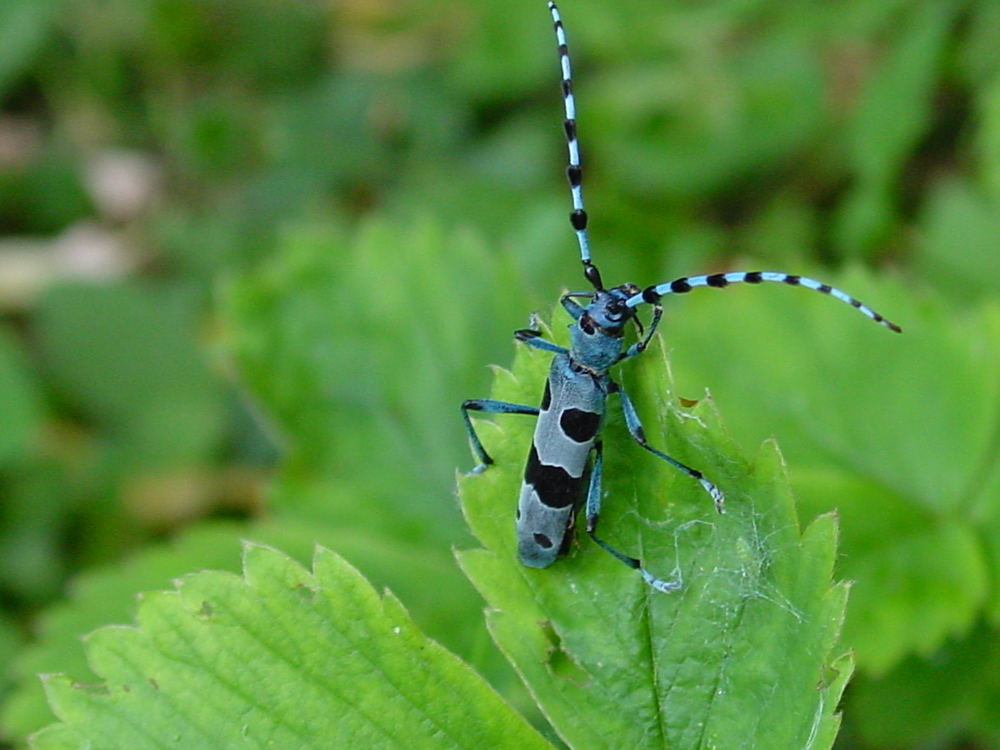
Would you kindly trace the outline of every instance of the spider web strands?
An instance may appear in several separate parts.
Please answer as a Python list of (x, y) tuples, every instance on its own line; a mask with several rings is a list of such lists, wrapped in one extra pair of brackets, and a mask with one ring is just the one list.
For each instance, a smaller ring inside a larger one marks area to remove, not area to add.
[(686, 293), (697, 287), (710, 287), (721, 288), (736, 283), (758, 284), (764, 282), (776, 282), (794, 286), (801, 286), (833, 297), (853, 307), (870, 319), (895, 332), (901, 332), (901, 328), (870, 307), (840, 289), (808, 277), (777, 272), (763, 271), (735, 272), (685, 277), (648, 287), (625, 301), (628, 307), (634, 308), (643, 303), (656, 304), (660, 298), (669, 294)]

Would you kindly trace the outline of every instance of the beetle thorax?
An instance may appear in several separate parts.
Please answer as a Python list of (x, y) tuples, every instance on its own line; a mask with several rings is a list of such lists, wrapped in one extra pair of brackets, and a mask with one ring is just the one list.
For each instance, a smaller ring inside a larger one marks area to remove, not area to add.
[(598, 290), (580, 317), (570, 327), (571, 339), (570, 356), (574, 364), (581, 366), (598, 374), (603, 374), (619, 360), (622, 351), (624, 327), (635, 315), (634, 310), (624, 303), (637, 289), (633, 284), (626, 284), (609, 290)]

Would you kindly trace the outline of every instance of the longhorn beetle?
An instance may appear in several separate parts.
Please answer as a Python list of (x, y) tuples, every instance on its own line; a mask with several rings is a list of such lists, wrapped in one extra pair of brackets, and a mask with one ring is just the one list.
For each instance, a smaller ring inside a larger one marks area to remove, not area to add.
[[(569, 350), (543, 339), (534, 325), (514, 332), (517, 340), (554, 355), (539, 407), (486, 399), (465, 400), (461, 413), (473, 448), (480, 462), (470, 473), (480, 473), (493, 462), (476, 433), (469, 412), (536, 415), (537, 421), (515, 515), (519, 559), (526, 567), (546, 568), (568, 549), (577, 512), (584, 499), (584, 485), (589, 463), (585, 508), (587, 533), (602, 548), (638, 573), (658, 592), (678, 590), (680, 583), (660, 578), (647, 571), (638, 559), (617, 550), (597, 535), (602, 493), (602, 443), (599, 436), (608, 395), (618, 395), (628, 432), (640, 446), (701, 484), (721, 514), (724, 510), (724, 493), (698, 470), (687, 466), (647, 443), (639, 417), (626, 391), (608, 374), (611, 367), (643, 352), (658, 329), (662, 314), (661, 297), (684, 293), (698, 287), (722, 288), (737, 283), (778, 282), (827, 294), (856, 308), (863, 315), (897, 333), (901, 329), (871, 308), (841, 290), (811, 278), (779, 272), (732, 272), (679, 278), (642, 289), (631, 282), (607, 289), (590, 253), (582, 189), (582, 175), (569, 52), (564, 28), (556, 3), (548, 2), (558, 44), (565, 115), (564, 128), (570, 157), (567, 172), (573, 208), (569, 218), (577, 237), (585, 277), (595, 290), (591, 292), (566, 292), (559, 301), (571, 318)], [(645, 333), (635, 311), (642, 304), (652, 305), (652, 317)], [(640, 338), (625, 349), (623, 335), (626, 324), (635, 324)], [(582, 306), (575, 299), (587, 300)]]

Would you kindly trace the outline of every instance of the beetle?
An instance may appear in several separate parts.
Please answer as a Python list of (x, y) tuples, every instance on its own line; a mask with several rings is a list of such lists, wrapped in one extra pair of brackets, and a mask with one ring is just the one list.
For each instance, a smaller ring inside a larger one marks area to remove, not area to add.
[[(539, 407), (488, 399), (467, 399), (461, 406), (464, 423), (479, 463), (470, 473), (481, 473), (493, 462), (476, 432), (469, 412), (534, 415), (537, 421), (515, 512), (518, 556), (522, 565), (546, 569), (568, 550), (578, 509), (585, 504), (586, 531), (596, 544), (641, 575), (650, 586), (663, 593), (679, 589), (679, 582), (652, 575), (638, 559), (614, 548), (597, 535), (602, 497), (603, 444), (599, 437), (609, 396), (617, 395), (629, 434), (640, 446), (699, 483), (713, 501), (717, 512), (724, 513), (724, 493), (698, 470), (688, 466), (649, 444), (634, 406), (625, 389), (609, 375), (611, 368), (644, 352), (658, 329), (663, 311), (661, 300), (665, 295), (686, 293), (698, 287), (723, 288), (738, 283), (755, 284), (770, 282), (806, 288), (838, 299), (891, 331), (900, 332), (901, 328), (846, 292), (809, 277), (773, 271), (733, 272), (684, 277), (642, 288), (630, 283), (606, 288), (590, 253), (570, 60), (564, 26), (556, 3), (547, 2), (554, 24), (562, 74), (561, 84), (565, 113), (564, 127), (569, 155), (567, 172), (573, 207), (569, 220), (577, 236), (584, 274), (594, 291), (565, 293), (559, 301), (571, 319), (569, 349), (542, 338), (535, 324), (515, 332), (516, 339), (529, 346), (554, 354)], [(651, 320), (645, 331), (636, 313), (640, 305), (652, 306)], [(626, 347), (624, 333), (629, 324), (639, 329), (639, 339)]]

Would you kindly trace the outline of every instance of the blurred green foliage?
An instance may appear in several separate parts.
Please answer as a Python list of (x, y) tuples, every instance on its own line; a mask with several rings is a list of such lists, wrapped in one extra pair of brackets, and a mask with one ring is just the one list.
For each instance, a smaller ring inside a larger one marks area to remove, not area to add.
[[(314, 540), (329, 545), (402, 599), (421, 628), (469, 661), (523, 710), (531, 703), (481, 627), (482, 603), (451, 560), (451, 548), (472, 546), (454, 498), (455, 471), (472, 465), (456, 406), (489, 390), (489, 364), (511, 361), (510, 332), (564, 288), (582, 286), (567, 210), (556, 54), (543, 1), (253, 0), (7, 0), (0, 4), (0, 527), (0, 728), (14, 744), (52, 720), (35, 673), (56, 670), (90, 680), (77, 639), (98, 624), (129, 619), (134, 594), (204, 567), (238, 570), (241, 537), (271, 542), (306, 563)], [(765, 288), (696, 293), (669, 303), (663, 333), (681, 394), (696, 399), (709, 387), (734, 439), (749, 453), (774, 434), (787, 458), (804, 522), (835, 507), (842, 512), (839, 576), (855, 580), (844, 635), (856, 652), (859, 675), (848, 689), (840, 748), (999, 747), (1000, 413), (1000, 5), (990, 0), (721, 1), (701, 4), (566, 0), (595, 256), (609, 282), (649, 283), (693, 272), (770, 266), (838, 282), (905, 327), (895, 338), (816, 294)]]

